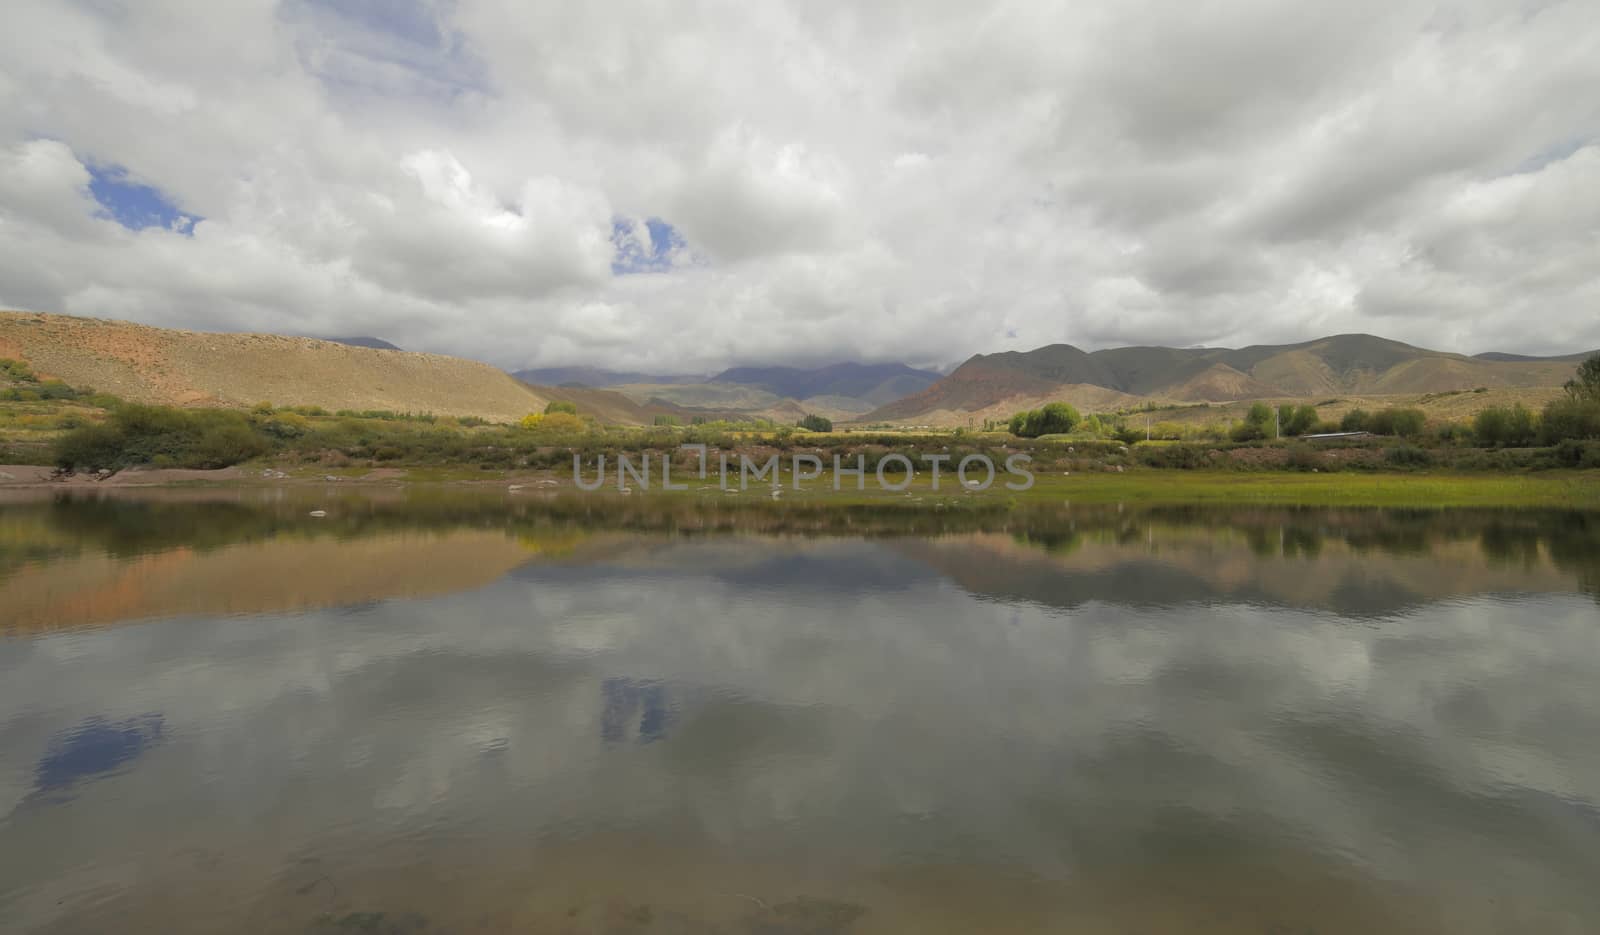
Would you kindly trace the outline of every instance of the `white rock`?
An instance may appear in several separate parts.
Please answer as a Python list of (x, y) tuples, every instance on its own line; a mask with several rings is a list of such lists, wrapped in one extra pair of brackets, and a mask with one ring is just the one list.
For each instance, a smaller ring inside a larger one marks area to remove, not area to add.
[(314, 510), (310, 511), (309, 515), (313, 517), (325, 517), (328, 515), (326, 511), (322, 510)]

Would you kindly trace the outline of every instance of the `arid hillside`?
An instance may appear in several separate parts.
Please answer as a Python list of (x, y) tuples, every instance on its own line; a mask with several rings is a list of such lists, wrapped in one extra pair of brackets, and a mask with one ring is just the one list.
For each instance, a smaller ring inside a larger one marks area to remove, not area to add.
[(1088, 352), (1065, 344), (1028, 351), (975, 356), (929, 388), (883, 406), (861, 417), (859, 421), (943, 425), (1000, 417), (1043, 400), (1058, 399), (1099, 409), (1114, 397), (1125, 403), (1227, 404), (1253, 400), (1388, 399), (1394, 402), (1430, 401), (1448, 394), (1472, 394), (1453, 404), (1498, 404), (1508, 396), (1548, 399), (1556, 394), (1586, 354), (1539, 358), (1492, 354), (1473, 357), (1421, 348), (1369, 335), (1337, 335), (1295, 345), (1216, 348), (1127, 347)]
[(264, 400), (279, 405), (318, 405), (327, 409), (384, 410), (466, 416), (508, 421), (542, 410), (550, 398), (490, 365), (448, 356), (368, 348), (315, 339), (261, 334), (221, 334), (156, 328), (123, 322), (36, 313), (0, 312), (0, 356), (25, 360), (42, 375), (136, 401), (188, 406), (248, 406)]

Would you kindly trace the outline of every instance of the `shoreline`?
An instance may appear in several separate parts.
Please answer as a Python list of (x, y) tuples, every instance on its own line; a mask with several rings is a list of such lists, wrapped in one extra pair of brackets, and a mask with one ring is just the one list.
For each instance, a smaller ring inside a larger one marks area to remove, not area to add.
[(618, 490), (614, 482), (597, 491), (579, 491), (568, 472), (442, 468), (292, 468), (241, 466), (212, 470), (130, 469), (102, 478), (82, 474), (57, 479), (49, 467), (0, 465), (0, 491), (41, 493), (170, 489), (259, 489), (444, 490), (490, 492), (522, 498), (567, 496), (732, 502), (757, 500), (785, 503), (892, 506), (930, 510), (962, 505), (1004, 505), (1015, 508), (1046, 504), (1186, 504), (1397, 507), (1422, 509), (1456, 507), (1548, 507), (1600, 511), (1600, 472), (1589, 470), (1553, 470), (1518, 474), (1438, 471), (1388, 472), (1195, 471), (1170, 469), (1040, 474), (1028, 491), (1009, 491), (998, 481), (987, 491), (966, 490), (947, 478), (936, 492), (920, 473), (906, 490), (832, 488), (828, 480), (808, 481), (797, 491), (788, 477), (777, 489), (767, 482), (742, 490), (687, 478), (687, 490)]

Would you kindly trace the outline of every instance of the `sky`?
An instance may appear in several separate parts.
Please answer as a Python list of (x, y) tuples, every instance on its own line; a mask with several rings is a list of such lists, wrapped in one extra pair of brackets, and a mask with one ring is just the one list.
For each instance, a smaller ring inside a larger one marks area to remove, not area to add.
[(728, 365), (882, 360), (943, 367), (977, 354), (1066, 342), (1090, 349), (1131, 344), (1236, 346), (1363, 331), (1443, 350), (1563, 353), (1600, 347), (1600, 5), (1590, 0), (1352, 0), (1299, 4), (1253, 0), (1079, 0), (1072, 2), (683, 0), (595, 3), (495, 0), (236, 0), (8, 0), (0, 43), (0, 305), (206, 330), (379, 336), (406, 348), (469, 356), (510, 368), (580, 364), (662, 372), (710, 372)]

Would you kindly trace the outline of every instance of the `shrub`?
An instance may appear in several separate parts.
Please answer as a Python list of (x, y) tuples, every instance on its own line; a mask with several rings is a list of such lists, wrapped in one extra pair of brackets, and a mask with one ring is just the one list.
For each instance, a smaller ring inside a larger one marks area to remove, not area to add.
[(1582, 468), (1600, 468), (1600, 441), (1567, 439), (1555, 446), (1552, 452), (1556, 461), (1563, 466)]
[(265, 453), (270, 447), (268, 440), (256, 432), (242, 413), (226, 410), (182, 410), (165, 407), (129, 404), (114, 410), (105, 423), (85, 425), (67, 432), (57, 440), (54, 452), (57, 465), (67, 468), (119, 468), (137, 464), (156, 464), (195, 468), (225, 467)]
[(1159, 446), (1138, 446), (1133, 450), (1137, 461), (1152, 467), (1161, 468), (1196, 469), (1209, 465), (1206, 449), (1195, 445), (1178, 444)]
[(1289, 446), (1287, 452), (1286, 464), (1288, 468), (1301, 471), (1320, 471), (1326, 469), (1328, 461), (1320, 453), (1309, 445), (1302, 443), (1297, 443)]
[(48, 380), (38, 384), (37, 391), (41, 399), (48, 400), (70, 400), (78, 398), (78, 392), (60, 380)]
[(122, 465), (123, 432), (110, 425), (100, 424), (88, 424), (72, 430), (57, 440), (54, 451), (56, 464), (62, 468), (97, 469)]
[(187, 452), (174, 457), (179, 466), (199, 468), (220, 468), (230, 466), (265, 454), (270, 447), (264, 439), (251, 430), (248, 424), (241, 421), (220, 421), (204, 427)]
[(1316, 409), (1309, 405), (1302, 405), (1295, 408), (1290, 418), (1283, 421), (1283, 431), (1285, 435), (1301, 435), (1312, 431), (1320, 423), (1320, 418)]
[(1263, 439), (1268, 435), (1265, 426), (1247, 419), (1234, 425), (1228, 434), (1230, 439), (1236, 442), (1245, 442)]
[(1045, 435), (1070, 433), (1081, 420), (1081, 416), (1075, 408), (1064, 402), (1048, 403), (1040, 409), (1016, 413), (1009, 422), (1010, 433), (1020, 437), (1035, 438)]
[(1427, 466), (1433, 463), (1433, 456), (1426, 450), (1410, 444), (1400, 444), (1387, 449), (1384, 456), (1386, 463), (1394, 466), (1409, 467)]
[(294, 412), (281, 412), (271, 418), (263, 420), (260, 424), (261, 430), (269, 436), (280, 439), (292, 439), (302, 437), (307, 434), (310, 428), (310, 424), (306, 417)]
[(1600, 438), (1600, 400), (1576, 398), (1566, 398), (1553, 401), (1543, 409), (1540, 434), (1543, 442), (1549, 446), (1569, 439), (1591, 439)]
[(29, 383), (36, 382), (37, 378), (27, 363), (19, 360), (7, 358), (0, 358), (0, 379), (5, 379), (14, 382), (25, 382)]
[(1426, 424), (1426, 416), (1421, 410), (1410, 408), (1388, 408), (1375, 413), (1370, 416), (1366, 430), (1376, 434), (1415, 438), (1422, 434)]
[(576, 415), (563, 410), (544, 415), (534, 429), (537, 435), (543, 438), (559, 438), (573, 436), (587, 432), (589, 425)]
[(549, 415), (559, 413), (569, 414), (575, 416), (579, 413), (575, 403), (568, 401), (552, 401), (545, 406), (544, 415)]
[(1576, 377), (1564, 385), (1571, 399), (1600, 402), (1600, 353), (1588, 358), (1579, 366)]
[(1473, 424), (1474, 435), (1478, 444), (1485, 447), (1523, 447), (1533, 444), (1536, 439), (1536, 430), (1532, 413), (1519, 403), (1512, 407), (1490, 407), (1478, 412)]
[(798, 421), (798, 427), (815, 432), (832, 432), (833, 424), (828, 418), (813, 414), (808, 414)]

